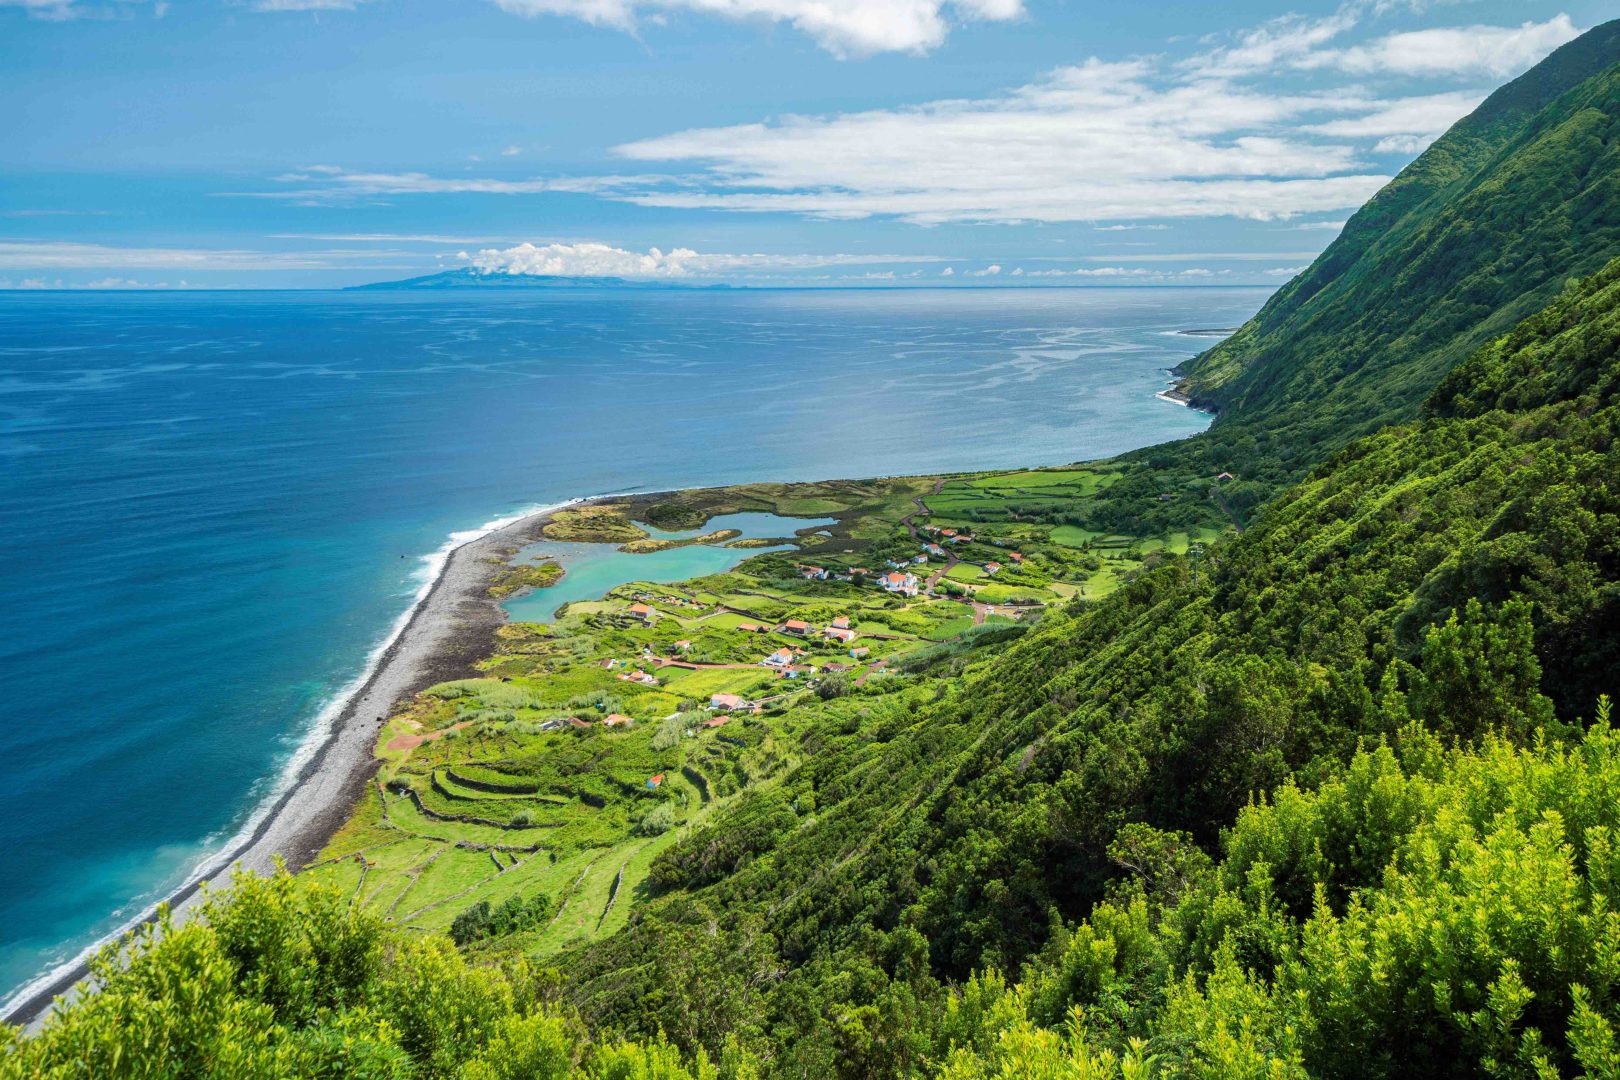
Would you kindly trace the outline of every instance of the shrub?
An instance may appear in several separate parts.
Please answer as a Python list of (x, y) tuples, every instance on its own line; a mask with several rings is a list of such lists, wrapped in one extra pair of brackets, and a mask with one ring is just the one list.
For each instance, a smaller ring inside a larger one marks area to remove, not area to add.
[(675, 825), (676, 819), (673, 806), (668, 801), (661, 801), (641, 817), (634, 826), (634, 831), (637, 835), (650, 837), (661, 835)]

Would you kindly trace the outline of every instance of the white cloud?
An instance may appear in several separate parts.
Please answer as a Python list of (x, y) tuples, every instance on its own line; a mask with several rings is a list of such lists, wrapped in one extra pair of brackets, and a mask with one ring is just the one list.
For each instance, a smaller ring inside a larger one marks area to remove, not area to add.
[(1227, 261), (1270, 261), (1278, 259), (1314, 259), (1318, 253), (1313, 251), (1297, 252), (1251, 252), (1208, 252), (1132, 254), (1116, 253), (1082, 257), (1083, 261), (1138, 262), (1174, 262), (1204, 260)]
[(1136, 267), (1109, 266), (1090, 268), (1057, 268), (1029, 271), (1027, 276), (1043, 278), (1118, 279), (1138, 279), (1171, 280), (1219, 276), (1227, 272), (1203, 268), (1193, 268), (1177, 271), (1167, 271)]
[(955, 275), (955, 268), (947, 266), (940, 272), (940, 276), (945, 277), (950, 277)]
[[(1123, 231), (1146, 219), (1224, 216), (1263, 220), (1357, 208), (1390, 178), (1367, 160), (1370, 154), (1416, 154), (1480, 102), (1485, 87), (1414, 94), (1344, 82), (1349, 76), (1467, 76), (1492, 81), (1527, 66), (1578, 32), (1567, 15), (1514, 27), (1473, 26), (1387, 35), (1345, 49), (1335, 47), (1379, 2), (1352, 2), (1328, 18), (1285, 17), (1178, 62), (1152, 57), (1113, 62), (1093, 58), (998, 95), (824, 116), (789, 116), (765, 122), (675, 132), (618, 146), (620, 157), (683, 172), (660, 183), (604, 188), (605, 196), (655, 207), (794, 213), (838, 219), (891, 215), (922, 224), (963, 222), (1092, 221)], [(1275, 75), (1313, 70), (1342, 85), (1279, 91)]]
[(998, 264), (992, 264), (982, 269), (975, 271), (969, 271), (967, 276), (979, 277), (998, 276), (1002, 271), (1002, 267)]
[[(0, 240), (0, 271), (22, 271), (32, 274), (56, 271), (99, 271), (108, 276), (79, 287), (127, 288), (168, 287), (166, 281), (152, 285), (125, 275), (155, 271), (349, 271), (377, 274), (384, 271), (420, 274), (451, 259), (486, 273), (650, 279), (766, 277), (773, 271), (792, 273), (828, 267), (886, 267), (944, 262), (943, 256), (906, 254), (711, 253), (680, 247), (639, 252), (595, 241), (532, 243), (451, 254), (378, 248), (294, 251), (157, 247), (126, 247), (84, 242)], [(351, 240), (400, 239), (376, 235), (355, 234)]]
[(1298, 266), (1269, 268), (1261, 272), (1269, 276), (1286, 277), (1291, 278), (1303, 272), (1308, 268), (1309, 264), (1297, 265)]
[(1388, 35), (1362, 45), (1310, 53), (1294, 59), (1295, 66), (1306, 68), (1328, 67), (1354, 74), (1391, 73), (1422, 76), (1477, 74), (1500, 80), (1523, 72), (1556, 48), (1575, 38), (1581, 33), (1567, 14), (1559, 14), (1542, 23), (1526, 22), (1514, 28), (1482, 25), (1450, 28), (1434, 28)]
[[(1095, 57), (998, 94), (820, 116), (789, 116), (729, 126), (678, 131), (619, 145), (613, 152), (641, 167), (621, 175), (543, 176), (438, 176), (423, 172), (372, 172), (313, 165), (281, 177), (279, 190), (230, 193), (315, 204), (439, 194), (588, 194), (649, 207), (802, 215), (839, 220), (889, 216), (925, 225), (956, 223), (1088, 222), (1105, 230), (1165, 229), (1164, 220), (1213, 217), (1265, 220), (1343, 213), (1361, 205), (1391, 178), (1383, 154), (1414, 155), (1478, 103), (1485, 88), (1411, 90), (1407, 75), (1425, 72), (1471, 78), (1526, 64), (1576, 31), (1567, 15), (1517, 27), (1466, 27), (1391, 34), (1339, 48), (1367, 12), (1386, 8), (1396, 0), (1350, 0), (1333, 17), (1280, 19), (1177, 62), (1154, 56), (1110, 63)], [(902, 41), (885, 29), (900, 11), (919, 18), (1015, 16), (1017, 0), (893, 0), (505, 0), (508, 6), (628, 25), (639, 15), (694, 9), (785, 20), (865, 20), (873, 41)], [(1310, 89), (1279, 89), (1278, 74)]]
[(1383, 101), (1368, 100), (1361, 102), (1361, 114), (1312, 125), (1307, 130), (1329, 137), (1359, 139), (1399, 136), (1436, 137), (1476, 107), (1485, 95), (1479, 92), (1457, 91)]
[(1131, 231), (1158, 231), (1167, 230), (1169, 226), (1162, 224), (1114, 224), (1103, 226), (1097, 226), (1095, 230), (1106, 232)]
[(654, 247), (643, 253), (595, 242), (535, 244), (527, 243), (504, 249), (486, 249), (458, 256), (482, 274), (641, 278), (660, 279), (718, 275), (755, 270), (798, 270), (830, 266), (930, 262), (940, 261), (936, 256), (830, 254), (822, 255), (701, 253), (682, 246), (665, 251)]
[(1229, 82), (1169, 80), (1148, 61), (1108, 63), (1093, 59), (992, 99), (937, 101), (913, 107), (685, 131), (623, 145), (616, 152), (637, 162), (672, 162), (707, 170), (678, 187), (625, 192), (614, 196), (645, 205), (802, 213), (847, 218), (894, 214), (923, 224), (959, 221), (1096, 221), (1224, 215), (1263, 219), (1358, 206), (1389, 178), (1361, 168), (1356, 147), (1299, 131), (1302, 122), (1365, 112), (1380, 105), (1335, 94), (1271, 95)]
[(948, 37), (952, 17), (958, 20), (1007, 21), (1023, 14), (1022, 0), (495, 0), (505, 10), (527, 16), (555, 15), (577, 18), (593, 24), (633, 31), (644, 17), (655, 20), (680, 11), (743, 20), (788, 23), (837, 56), (860, 56), (889, 51), (923, 53), (939, 45)]
[(433, 234), (350, 233), (276, 233), (269, 236), (273, 239), (289, 239), (357, 243), (416, 243), (454, 245), (459, 246), (502, 243), (508, 241), (511, 237), (491, 236), (460, 236)]
[(1432, 143), (1437, 135), (1400, 134), (1387, 136), (1378, 140), (1374, 145), (1375, 152), (1413, 156), (1420, 153)]
[(1360, 13), (1350, 6), (1328, 17), (1315, 19), (1297, 15), (1287, 15), (1241, 34), (1236, 44), (1213, 49), (1184, 61), (1182, 67), (1196, 76), (1207, 78), (1228, 78), (1252, 74), (1295, 63), (1313, 54), (1322, 46), (1355, 26)]
[[(421, 263), (397, 263), (409, 254), (387, 250), (260, 251), (239, 249), (210, 249), (123, 247), (92, 243), (57, 241), (0, 241), (0, 269), (40, 270), (47, 269), (116, 269), (123, 270), (180, 269), (211, 270), (420, 269)], [(397, 260), (394, 266), (376, 260)]]
[(501, 150), (501, 155), (507, 157), (516, 156), (522, 153), (521, 147), (514, 145), (510, 145)]
[(1234, 45), (1218, 47), (1183, 61), (1183, 69), (1200, 77), (1231, 78), (1284, 69), (1308, 70), (1329, 69), (1358, 75), (1393, 74), (1414, 76), (1485, 75), (1498, 80), (1521, 73), (1554, 49), (1581, 34), (1567, 14), (1559, 14), (1542, 23), (1526, 22), (1516, 26), (1489, 26), (1439, 27), (1389, 34), (1355, 45), (1335, 49), (1328, 45), (1357, 26), (1365, 12), (1383, 5), (1352, 1), (1330, 16), (1319, 18), (1288, 15), (1241, 34)]
[(439, 177), (423, 172), (378, 172), (352, 171), (339, 166), (316, 165), (274, 177), (277, 182), (293, 186), (271, 191), (225, 192), (219, 194), (233, 196), (316, 202), (325, 202), (370, 197), (452, 194), (532, 195), (551, 192), (572, 193), (600, 193), (666, 180), (661, 176), (589, 176), (507, 179), (487, 177)]
[[(72, 0), (0, 0), (0, 7), (20, 7), (34, 17), (46, 19), (71, 19), (77, 15)], [(43, 287), (41, 286), (23, 286), (27, 287)]]
[[(31, 17), (47, 21), (69, 21), (79, 19), (115, 19), (131, 17), (141, 9), (147, 0), (109, 0), (99, 3), (82, 3), (77, 0), (0, 0), (0, 8), (20, 8)], [(163, 18), (169, 4), (160, 0), (150, 8), (155, 18)]]
[(79, 287), (92, 290), (142, 290), (165, 289), (176, 287), (185, 287), (185, 282), (181, 282), (176, 286), (166, 282), (150, 282), (113, 276), (89, 282)]
[(37, 277), (15, 280), (8, 278), (0, 278), (0, 290), (38, 290), (47, 289), (70, 290), (152, 290), (185, 289), (189, 287), (189, 282), (183, 279), (173, 282), (163, 281), (153, 282), (113, 276), (84, 283), (67, 282), (61, 279), (50, 280)]

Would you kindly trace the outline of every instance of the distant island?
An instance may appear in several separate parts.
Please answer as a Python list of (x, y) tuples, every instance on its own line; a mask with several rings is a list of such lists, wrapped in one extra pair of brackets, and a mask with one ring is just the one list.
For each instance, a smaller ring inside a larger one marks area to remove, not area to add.
[(396, 281), (382, 282), (349, 287), (348, 291), (438, 290), (471, 288), (482, 289), (528, 289), (597, 288), (647, 290), (721, 290), (733, 288), (726, 284), (699, 284), (667, 280), (640, 280), (606, 276), (573, 276), (514, 274), (481, 271), (470, 266), (454, 270)]
[[(1178, 367), (1170, 399), (1219, 412), (1204, 433), (1063, 467), (605, 495), (502, 522), (455, 549), (293, 788), (241, 849), (222, 855), (184, 923), (156, 922), (11, 1010), (13, 1022), (52, 1013), (31, 1036), (0, 1032), (3, 1075), (316, 1075), (745, 1078), (1290, 1077), (1617, 1076), (1620, 968), (1616, 966), (1620, 745), (1610, 694), (1620, 650), (1620, 150), (1620, 19), (1588, 32), (1485, 100), (1356, 213), (1322, 255), (1236, 333)], [(610, 544), (628, 560), (719, 545), (739, 514), (765, 523), (757, 552), (685, 581), (627, 580), (530, 621), (505, 617), (502, 590), (555, 588), (564, 545)], [(50, 1003), (89, 972), (80, 997)]]

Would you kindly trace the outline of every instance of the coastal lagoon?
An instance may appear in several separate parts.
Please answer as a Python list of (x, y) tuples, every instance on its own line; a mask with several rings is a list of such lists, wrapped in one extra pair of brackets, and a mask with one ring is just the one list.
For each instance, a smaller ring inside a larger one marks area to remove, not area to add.
[[(0, 735), (8, 774), (0, 823), (0, 985), (14, 989), (123, 923), (241, 829), (283, 780), (286, 766), (417, 593), (449, 537), (528, 507), (601, 492), (1065, 463), (1182, 437), (1203, 428), (1208, 417), (1156, 398), (1168, 368), (1211, 343), (1176, 331), (1240, 324), (1266, 299), (1259, 289), (1010, 290), (707, 292), (0, 294), (0, 677), (8, 721)], [(528, 597), (548, 612), (596, 573), (578, 564), (560, 586)], [(692, 545), (662, 555), (731, 561), (748, 552)], [(638, 568), (658, 557), (613, 555)], [(711, 569), (679, 562), (680, 576)]]
[(783, 549), (787, 544), (741, 548), (726, 546), (737, 541), (779, 539), (836, 523), (836, 519), (802, 519), (757, 512), (716, 516), (698, 530), (668, 531), (646, 527), (652, 539), (681, 541), (722, 530), (736, 530), (740, 535), (722, 544), (691, 544), (640, 554), (622, 552), (614, 544), (543, 541), (525, 547), (513, 562), (557, 561), (567, 573), (557, 584), (514, 597), (502, 605), (512, 620), (549, 623), (559, 607), (572, 602), (597, 599), (613, 588), (635, 581), (668, 583), (724, 572), (752, 555)]

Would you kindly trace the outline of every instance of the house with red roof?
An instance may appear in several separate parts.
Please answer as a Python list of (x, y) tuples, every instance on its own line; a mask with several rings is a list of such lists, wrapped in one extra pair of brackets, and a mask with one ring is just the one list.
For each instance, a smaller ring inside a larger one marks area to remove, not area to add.
[(790, 620), (781, 625), (781, 630), (786, 633), (801, 636), (808, 634), (810, 628), (807, 622), (800, 620)]
[(650, 623), (656, 620), (656, 612), (650, 607), (643, 603), (637, 603), (630, 606), (628, 610), (631, 616), (646, 623)]
[(829, 626), (824, 632), (828, 637), (841, 643), (847, 644), (855, 640), (858, 635), (854, 629), (833, 627)]
[(625, 726), (623, 727), (633, 726), (634, 722), (632, 718), (626, 715), (617, 713), (612, 713), (603, 718), (603, 725), (610, 728)]
[(789, 649), (783, 648), (771, 654), (760, 661), (761, 665), (777, 668), (785, 668), (793, 663), (794, 655)]
[(749, 703), (740, 695), (725, 693), (716, 693), (711, 695), (710, 702), (710, 708), (716, 710), (730, 711), (746, 707)]
[(909, 596), (915, 596), (918, 590), (918, 581), (914, 574), (908, 572), (892, 571), (878, 577), (878, 586), (888, 592), (903, 594)]

